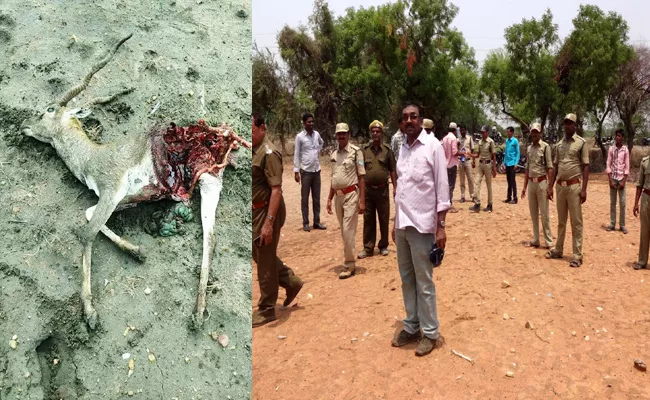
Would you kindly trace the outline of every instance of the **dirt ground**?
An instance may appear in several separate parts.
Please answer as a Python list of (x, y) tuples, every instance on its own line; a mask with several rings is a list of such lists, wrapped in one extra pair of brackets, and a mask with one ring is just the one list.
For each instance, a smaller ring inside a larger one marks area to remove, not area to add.
[[(144, 133), (156, 122), (194, 123), (201, 117), (214, 125), (224, 120), (250, 141), (251, 70), (250, 65), (251, 21), (250, 2), (176, 0), (131, 2), (122, 0), (62, 2), (4, 0), (0, 4), (0, 208), (0, 399), (181, 399), (248, 398), (251, 391), (251, 290), (250, 273), (251, 243), (239, 240), (250, 235), (250, 150), (240, 149), (237, 168), (227, 168), (217, 215), (217, 242), (207, 303), (211, 316), (200, 331), (190, 330), (190, 316), (195, 306), (202, 249), (199, 195), (193, 203), (194, 221), (187, 223), (185, 235), (166, 237), (148, 234), (145, 228), (154, 221), (154, 211), (168, 211), (174, 202), (153, 203), (114, 214), (106, 225), (146, 250), (147, 262), (140, 264), (99, 234), (93, 249), (92, 289), (100, 327), (93, 333), (84, 325), (79, 297), (81, 285), (81, 246), (71, 230), (85, 223), (84, 211), (97, 202), (96, 196), (73, 177), (51, 146), (20, 136), (18, 126), (29, 114), (40, 113), (57, 97), (79, 81), (116, 40), (132, 32), (134, 36), (120, 48), (110, 63), (93, 78), (88, 89), (70, 106), (132, 86), (136, 90), (109, 105), (96, 107), (84, 123), (94, 141), (105, 143)], [(208, 335), (214, 332), (228, 335), (229, 343), (225, 349)], [(19, 344), (11, 350), (9, 342), (15, 334)], [(128, 360), (134, 360), (133, 374), (128, 376)]]
[[(292, 163), (287, 159), (283, 189), (289, 213), (280, 245), (280, 256), (306, 283), (294, 306), (277, 312), (278, 321), (253, 330), (253, 399), (433, 399), (530, 399), (534, 398), (601, 399), (650, 398), (650, 385), (647, 374), (634, 369), (634, 358), (650, 361), (650, 321), (649, 272), (632, 270), (629, 263), (637, 260), (640, 222), (632, 216), (634, 186), (630, 183), (627, 194), (627, 234), (605, 231), (601, 225), (609, 223), (609, 194), (605, 176), (592, 175), (584, 211), (584, 262), (580, 269), (569, 268), (571, 237), (569, 228), (565, 245), (565, 260), (545, 260), (543, 251), (523, 247), (519, 242), (533, 238), (527, 199), (516, 205), (505, 205), (506, 177), (500, 174), (494, 182), (494, 213), (469, 213), (469, 203), (459, 204), (461, 211), (447, 216), (447, 250), (442, 266), (434, 270), (441, 333), (446, 339), (445, 346), (422, 358), (414, 356), (415, 344), (393, 349), (389, 341), (405, 316), (394, 243), (390, 240), (390, 255), (357, 260), (357, 275), (343, 282), (336, 277), (343, 264), (342, 243), (336, 217), (324, 213), (331, 172), (323, 159), (322, 221), (329, 228), (325, 231), (302, 232), (299, 187), (292, 179)], [(557, 232), (556, 205), (551, 202), (551, 222), (554, 239)], [(359, 218), (356, 252), (361, 250), (363, 217)], [(260, 297), (254, 268), (253, 303)], [(452, 349), (473, 359), (473, 364), (451, 353)], [(518, 191), (522, 188), (523, 174), (517, 176)], [(461, 196), (458, 182), (454, 198)], [(481, 190), (484, 205), (488, 192)], [(505, 279), (511, 287), (501, 288)], [(282, 290), (278, 308), (285, 296)], [(524, 327), (528, 320), (534, 329)]]

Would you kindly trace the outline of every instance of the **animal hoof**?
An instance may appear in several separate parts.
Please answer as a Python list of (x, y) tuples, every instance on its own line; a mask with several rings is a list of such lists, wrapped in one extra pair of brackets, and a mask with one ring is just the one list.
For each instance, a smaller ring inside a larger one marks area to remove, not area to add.
[(146, 261), (146, 257), (145, 253), (142, 249), (142, 248), (138, 246), (136, 249), (136, 250), (131, 251), (130, 254), (138, 261), (142, 263), (143, 263)]
[(97, 325), (98, 317), (98, 316), (97, 312), (93, 309), (89, 311), (86, 311), (86, 317), (85, 317), (88, 328), (92, 331), (94, 331)]

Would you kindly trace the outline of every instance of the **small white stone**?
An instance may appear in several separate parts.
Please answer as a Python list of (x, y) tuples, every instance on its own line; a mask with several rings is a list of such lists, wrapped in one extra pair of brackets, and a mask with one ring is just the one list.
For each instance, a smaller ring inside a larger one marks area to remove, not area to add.
[(507, 288), (510, 287), (510, 283), (508, 281), (504, 280), (501, 284), (502, 289), (503, 288)]
[(603, 308), (601, 307), (596, 307), (596, 309), (600, 312), (604, 311), (603, 310)]
[(515, 348), (511, 348), (510, 351), (511, 353), (515, 353), (516, 352)]
[(277, 338), (279, 340), (283, 340), (287, 338), (287, 336), (282, 335), (278, 335)]
[(152, 289), (148, 287), (144, 290), (145, 295), (148, 295), (152, 293)]
[(129, 353), (126, 353), (122, 354), (122, 359), (125, 360), (129, 359), (131, 356), (131, 354)]
[(589, 341), (590, 339), (590, 337), (589, 336), (585, 336), (585, 341)]
[(503, 314), (503, 319), (506, 320), (508, 320), (510, 318), (508, 314), (506, 313)]
[(506, 376), (511, 378), (514, 377), (514, 373), (511, 371), (507, 371), (506, 374)]
[(576, 336), (576, 331), (572, 331), (571, 334), (572, 336)]

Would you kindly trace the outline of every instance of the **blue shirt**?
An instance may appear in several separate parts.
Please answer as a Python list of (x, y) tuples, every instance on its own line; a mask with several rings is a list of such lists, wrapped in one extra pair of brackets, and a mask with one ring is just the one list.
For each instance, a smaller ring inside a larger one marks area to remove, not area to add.
[(520, 149), (518, 140), (513, 136), (512, 138), (506, 139), (505, 145), (505, 149), (504, 164), (507, 166), (512, 166), (516, 165), (519, 161), (520, 157)]

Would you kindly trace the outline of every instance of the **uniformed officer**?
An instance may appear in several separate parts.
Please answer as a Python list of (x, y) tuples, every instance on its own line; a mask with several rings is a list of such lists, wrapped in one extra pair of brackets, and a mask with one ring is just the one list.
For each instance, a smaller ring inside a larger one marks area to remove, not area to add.
[(390, 202), (388, 182), (389, 176), (393, 187), (393, 193), (395, 193), (396, 181), (396, 163), (394, 155), (391, 149), (388, 145), (381, 143), (383, 132), (383, 125), (380, 121), (374, 120), (369, 127), (372, 137), (372, 141), (363, 147), (363, 156), (366, 170), (365, 181), (366, 192), (365, 203), (363, 238), (364, 249), (359, 253), (358, 258), (362, 259), (373, 254), (376, 241), (376, 220), (379, 219), (380, 239), (378, 246), (381, 255), (385, 256), (389, 254), (388, 249), (388, 228), (390, 216)]
[(478, 144), (478, 150), (477, 154), (472, 154), (471, 157), (478, 158), (479, 162), (476, 181), (475, 204), (470, 210), (475, 212), (479, 212), (481, 199), (480, 200), (481, 183), (484, 176), (488, 192), (488, 206), (482, 210), (488, 212), (493, 212), (492, 177), (496, 177), (496, 165), (495, 144), (492, 138), (489, 137), (489, 127), (485, 124), (481, 130), (482, 138)]
[[(589, 174), (589, 147), (584, 139), (576, 134), (576, 115), (570, 112), (564, 119), (564, 125), (565, 135), (555, 148), (553, 152), (554, 176), (557, 180), (558, 237), (554, 248), (546, 254), (546, 258), (562, 258), (566, 229), (567, 218), (569, 213), (573, 242), (573, 259), (570, 263), (570, 267), (579, 267), (583, 263), (582, 242), (583, 235), (582, 204), (586, 201), (587, 193), (587, 186)], [(548, 188), (549, 198), (552, 199), (553, 193), (552, 189), (554, 181)]]
[[(633, 212), (636, 218), (640, 215), (640, 240), (638, 262), (632, 267), (636, 270), (647, 269), (649, 248), (650, 244), (650, 155), (643, 158), (641, 162), (637, 184), (635, 200)], [(639, 209), (639, 200), (641, 200), (641, 206)]]
[(533, 240), (525, 244), (535, 248), (540, 247), (539, 228), (539, 217), (541, 216), (545, 244), (544, 248), (549, 249), (552, 245), (552, 240), (549, 215), (548, 183), (553, 180), (553, 167), (551, 147), (545, 142), (541, 140), (541, 126), (538, 122), (531, 124), (531, 136), (532, 144), (528, 146), (527, 153), (527, 160), (525, 168), (525, 178), (521, 198), (524, 199), (528, 188), (529, 201), (529, 208), (533, 226)]
[(265, 137), (266, 130), (263, 118), (258, 115), (253, 115), (252, 132), (253, 155), (252, 160), (252, 233), (253, 241), (252, 254), (257, 267), (260, 290), (259, 309), (253, 313), (252, 320), (253, 327), (261, 326), (276, 319), (275, 312), (275, 306), (278, 296), (278, 286), (286, 288), (286, 298), (283, 304), (286, 307), (295, 299), (304, 283), (295, 275), (293, 271), (282, 262), (276, 254), (282, 226), (285, 221), (286, 211), (281, 189), (282, 179), (282, 156)]
[(469, 189), (469, 194), (472, 201), (474, 201), (474, 188), (473, 169), (475, 166), (475, 160), (470, 155), (474, 149), (474, 140), (472, 135), (467, 135), (467, 130), (465, 124), (460, 124), (460, 136), (459, 140), (460, 144), (458, 173), (460, 178), (461, 197), (460, 202), (465, 203), (465, 178), (467, 178), (467, 182)]
[(336, 212), (339, 223), (344, 244), (344, 251), (345, 259), (344, 268), (338, 277), (343, 280), (355, 275), (355, 256), (354, 252), (356, 231), (358, 220), (358, 214), (364, 214), (365, 208), (365, 173), (363, 153), (360, 148), (349, 143), (349, 129), (347, 123), (338, 123), (336, 127), (336, 135), (338, 147), (331, 155), (330, 160), (332, 164), (332, 181), (327, 206), (328, 213), (332, 215), (332, 199), (336, 196), (335, 204)]

